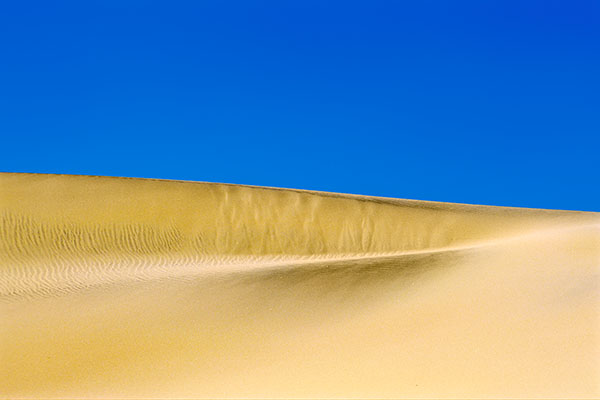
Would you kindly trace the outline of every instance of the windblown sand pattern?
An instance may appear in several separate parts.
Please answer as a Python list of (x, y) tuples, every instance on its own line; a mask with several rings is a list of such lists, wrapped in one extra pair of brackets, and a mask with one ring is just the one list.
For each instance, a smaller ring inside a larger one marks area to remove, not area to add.
[(592, 213), (474, 206), (233, 185), (139, 179), (0, 173), (0, 398), (223, 398), (508, 397), (600, 397), (600, 214)]

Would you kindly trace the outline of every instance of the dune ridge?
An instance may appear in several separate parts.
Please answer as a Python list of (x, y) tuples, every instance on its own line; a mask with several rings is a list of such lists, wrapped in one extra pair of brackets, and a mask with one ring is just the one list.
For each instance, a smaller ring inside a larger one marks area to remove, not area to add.
[[(582, 397), (600, 395), (600, 294), (600, 217), (598, 213), (465, 205), (222, 184), (107, 177), (1, 173), (0, 182), (0, 310), (6, 323), (0, 334), (3, 365), (0, 369), (0, 397), (163, 397), (515, 397)], [(508, 346), (491, 326), (513, 338), (522, 355), (518, 366), (496, 350)], [(544, 353), (557, 352), (552, 366), (544, 366)], [(311, 356), (301, 350), (308, 347), (331, 351)], [(396, 341), (413, 344), (405, 349), (397, 348)], [(448, 336), (453, 345), (447, 346), (439, 339)], [(294, 366), (297, 375), (281, 372)], [(504, 365), (504, 376), (499, 376), (498, 364)]]
[[(466, 248), (518, 232), (583, 221), (589, 214), (442, 204), (322, 193), (202, 183), (72, 176), (8, 175), (3, 176), (4, 211), (0, 216), (0, 261), (5, 263), (0, 294), (49, 293), (60, 282), (68, 283), (71, 289), (99, 282), (130, 278), (149, 279), (157, 271), (159, 276), (177, 275), (188, 267), (200, 274), (198, 267), (245, 265), (249, 267), (313, 259), (372, 257), (379, 255), (400, 255), (416, 251), (441, 251), (445, 249)], [(36, 199), (35, 207), (24, 210), (23, 199)], [(125, 266), (111, 261), (115, 256), (126, 261)], [(164, 197), (164, 201), (157, 206), (156, 196)], [(65, 186), (65, 181), (73, 181), (73, 185)], [(79, 182), (86, 184), (83, 191)], [(9, 202), (18, 197), (20, 202)]]

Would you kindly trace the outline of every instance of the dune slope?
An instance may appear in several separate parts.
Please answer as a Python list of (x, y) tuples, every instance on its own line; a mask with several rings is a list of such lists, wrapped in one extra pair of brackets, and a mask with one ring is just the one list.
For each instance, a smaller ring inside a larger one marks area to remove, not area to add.
[(600, 214), (594, 213), (475, 206), (234, 185), (141, 179), (0, 173), (0, 398), (369, 398), (503, 398), (587, 398), (600, 396)]

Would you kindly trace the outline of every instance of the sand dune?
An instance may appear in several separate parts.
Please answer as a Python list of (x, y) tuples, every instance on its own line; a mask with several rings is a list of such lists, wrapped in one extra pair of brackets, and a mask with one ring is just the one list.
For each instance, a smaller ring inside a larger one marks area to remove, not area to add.
[(0, 173), (0, 397), (5, 398), (438, 398), (600, 398), (600, 213), (476, 206), (233, 185), (140, 179)]

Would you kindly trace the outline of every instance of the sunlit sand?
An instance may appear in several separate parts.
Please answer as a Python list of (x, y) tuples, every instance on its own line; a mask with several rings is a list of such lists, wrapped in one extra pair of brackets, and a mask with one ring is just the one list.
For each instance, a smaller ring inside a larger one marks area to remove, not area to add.
[(600, 397), (600, 214), (593, 213), (463, 205), (235, 185), (141, 179), (0, 173), (0, 397), (5, 398), (555, 398)]

